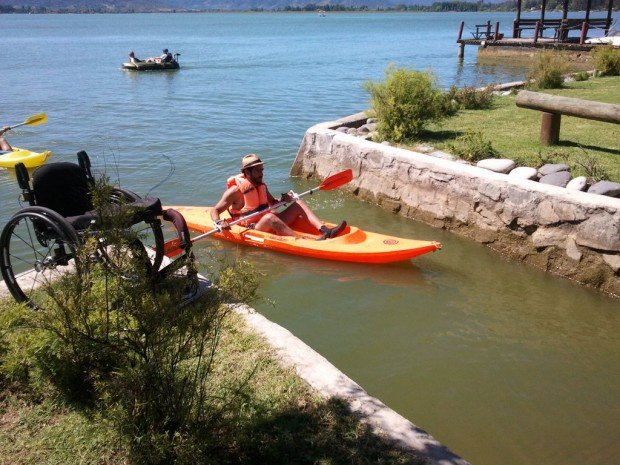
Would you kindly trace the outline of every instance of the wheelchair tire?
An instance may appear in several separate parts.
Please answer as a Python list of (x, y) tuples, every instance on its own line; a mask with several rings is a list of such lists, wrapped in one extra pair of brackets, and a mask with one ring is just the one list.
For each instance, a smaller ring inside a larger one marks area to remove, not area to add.
[[(160, 220), (157, 219), (150, 222), (143, 222), (133, 226), (132, 229), (137, 232), (142, 242), (152, 249), (150, 256), (150, 267), (156, 272), (161, 266), (164, 255), (164, 237)], [(141, 199), (139, 195), (129, 190), (121, 188), (114, 188), (109, 199), (114, 203), (118, 204), (125, 203), (129, 203)]]
[(79, 273), (80, 266), (77, 257), (77, 251), (80, 243), (77, 234), (71, 225), (59, 214), (46, 208), (34, 206), (23, 209), (12, 217), (4, 228), (0, 236), (0, 271), (9, 291), (16, 301), (25, 303), (33, 309), (43, 309), (45, 299), (49, 299), (48, 287), (54, 280), (67, 273)]

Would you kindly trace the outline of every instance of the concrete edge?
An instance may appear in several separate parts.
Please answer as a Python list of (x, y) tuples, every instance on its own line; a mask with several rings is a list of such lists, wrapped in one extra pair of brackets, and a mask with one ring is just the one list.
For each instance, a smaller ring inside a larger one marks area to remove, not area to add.
[(284, 366), (295, 369), (296, 373), (314, 389), (327, 398), (338, 398), (346, 401), (353, 412), (357, 413), (376, 431), (390, 438), (405, 451), (419, 457), (424, 457), (429, 465), (468, 465), (468, 462), (455, 454), (447, 447), (439, 442), (429, 434), (406, 419), (369, 394), (360, 386), (340, 371), (326, 359), (304, 343), (289, 331), (277, 324), (272, 322), (249, 306), (242, 304), (234, 306), (234, 311), (243, 318), (250, 327), (262, 336), (276, 352), (278, 358)]
[(344, 125), (346, 121), (356, 118), (364, 113), (360, 113), (332, 122), (319, 123), (308, 129), (307, 134), (327, 132), (333, 136), (333, 142), (355, 143), (362, 148), (373, 149), (379, 149), (403, 160), (415, 160), (418, 167), (432, 166), (439, 167), (447, 173), (462, 175), (466, 174), (474, 178), (484, 178), (502, 181), (507, 184), (528, 190), (538, 192), (567, 201), (574, 202), (592, 208), (620, 208), (620, 199), (581, 191), (573, 191), (560, 187), (512, 177), (507, 174), (495, 172), (466, 163), (443, 159), (408, 149), (384, 145), (352, 135), (341, 133), (332, 129), (332, 127)]

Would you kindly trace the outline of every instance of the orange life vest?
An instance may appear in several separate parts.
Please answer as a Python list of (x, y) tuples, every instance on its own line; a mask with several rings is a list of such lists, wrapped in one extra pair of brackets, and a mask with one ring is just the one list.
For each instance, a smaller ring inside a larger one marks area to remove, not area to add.
[[(239, 210), (228, 209), (232, 219), (265, 209), (269, 206), (269, 201), (267, 195), (267, 189), (265, 184), (255, 185), (248, 180), (242, 173), (241, 175), (231, 176), (227, 181), (227, 189), (236, 185), (243, 196), (244, 200), (244, 206)], [(258, 216), (251, 219), (251, 222), (256, 222), (261, 217)]]

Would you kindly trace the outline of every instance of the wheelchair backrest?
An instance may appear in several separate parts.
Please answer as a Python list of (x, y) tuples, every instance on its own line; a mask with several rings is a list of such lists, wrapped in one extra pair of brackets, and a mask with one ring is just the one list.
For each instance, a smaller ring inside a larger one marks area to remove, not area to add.
[(92, 184), (84, 170), (76, 164), (67, 162), (58, 162), (45, 165), (39, 168), (34, 172), (32, 180), (32, 191), (36, 205), (52, 209), (65, 217), (81, 215), (93, 208), (90, 196), (90, 191)]

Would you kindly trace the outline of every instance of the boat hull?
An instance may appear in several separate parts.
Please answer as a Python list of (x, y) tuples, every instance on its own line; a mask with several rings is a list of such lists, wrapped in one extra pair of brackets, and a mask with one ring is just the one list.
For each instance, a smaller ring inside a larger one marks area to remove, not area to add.
[(148, 62), (144, 61), (139, 63), (123, 63), (122, 66), (123, 69), (133, 71), (150, 71), (171, 70), (175, 70), (180, 68), (180, 64), (176, 61), (165, 63), (152, 62)]
[(6, 168), (13, 169), (17, 163), (23, 163), (26, 168), (35, 168), (46, 162), (52, 155), (52, 151), (45, 151), (39, 153), (20, 148), (14, 147), (12, 152), (6, 153), (0, 155), (0, 168)]
[[(353, 226), (348, 226), (337, 238), (317, 241), (318, 235), (311, 232), (306, 228), (292, 226), (295, 230), (300, 232), (297, 236), (280, 236), (235, 225), (231, 229), (213, 234), (216, 238), (235, 243), (306, 257), (336, 261), (379, 264), (409, 260), (418, 256), (441, 249), (441, 244), (437, 242), (406, 239), (365, 231)], [(186, 219), (189, 229), (195, 232), (202, 233), (214, 230), (214, 225), (211, 219), (209, 207), (182, 206), (168, 207), (179, 211)]]

